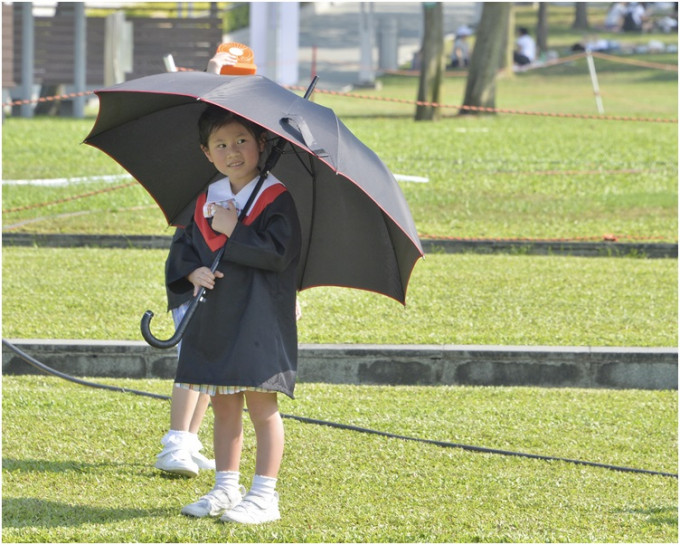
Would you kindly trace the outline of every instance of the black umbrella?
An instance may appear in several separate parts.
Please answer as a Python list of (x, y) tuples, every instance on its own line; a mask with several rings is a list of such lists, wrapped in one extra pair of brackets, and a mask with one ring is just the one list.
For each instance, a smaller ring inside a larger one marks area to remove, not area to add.
[(365, 289), (386, 295), (404, 303), (408, 281), (416, 261), (424, 254), (407, 203), (394, 177), (377, 155), (352, 134), (330, 109), (305, 99), (262, 76), (226, 76), (195, 72), (182, 72), (155, 75), (126, 82), (96, 92), (100, 100), (100, 111), (96, 122), (85, 142), (109, 154), (139, 181), (155, 199), (170, 224), (183, 225), (196, 197), (215, 179), (218, 173), (199, 148), (197, 121), (206, 104), (212, 104), (231, 111), (264, 127), (283, 144), (282, 154), (271, 172), (288, 187), (296, 203), (302, 230), (302, 251), (298, 274), (298, 289), (326, 285)]

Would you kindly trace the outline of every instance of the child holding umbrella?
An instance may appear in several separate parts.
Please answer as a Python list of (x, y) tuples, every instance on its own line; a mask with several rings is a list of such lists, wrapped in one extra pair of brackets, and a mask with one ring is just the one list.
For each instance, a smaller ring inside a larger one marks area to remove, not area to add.
[[(182, 508), (182, 514), (196, 517), (221, 516), (221, 520), (244, 523), (261, 523), (279, 519), (278, 495), (275, 489), (284, 446), (283, 424), (278, 409), (277, 392), (293, 397), (297, 364), (296, 295), (296, 270), (301, 246), (299, 221), (292, 196), (272, 174), (267, 177), (243, 221), (238, 220), (240, 211), (260, 178), (260, 160), (265, 148), (265, 133), (260, 127), (219, 107), (208, 106), (199, 120), (200, 145), (207, 158), (225, 178), (214, 183), (198, 198), (193, 218), (179, 236), (175, 237), (166, 268), (166, 276), (169, 292), (196, 294), (201, 287), (209, 290), (205, 301), (188, 326), (182, 341), (175, 387), (210, 394), (215, 417), (214, 440), (216, 479), (213, 489), (197, 501)], [(245, 403), (255, 430), (257, 449), (255, 474), (248, 494), (238, 481), (242, 441), (242, 414)], [(209, 267), (215, 253), (226, 242), (224, 257), (213, 274)]]

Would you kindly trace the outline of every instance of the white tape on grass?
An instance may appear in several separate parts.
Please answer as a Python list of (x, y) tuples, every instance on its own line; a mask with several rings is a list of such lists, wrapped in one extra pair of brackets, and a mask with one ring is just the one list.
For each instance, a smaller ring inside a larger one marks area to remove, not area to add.
[(425, 177), (406, 175), (394, 174), (395, 180), (405, 182), (424, 183), (428, 183), (430, 178)]
[(127, 179), (133, 179), (129, 174), (120, 174), (118, 175), (112, 175), (65, 178), (44, 179), (24, 180), (3, 180), (1, 185), (18, 185), (41, 186), (65, 186), (78, 183), (94, 183), (99, 182), (112, 183)]

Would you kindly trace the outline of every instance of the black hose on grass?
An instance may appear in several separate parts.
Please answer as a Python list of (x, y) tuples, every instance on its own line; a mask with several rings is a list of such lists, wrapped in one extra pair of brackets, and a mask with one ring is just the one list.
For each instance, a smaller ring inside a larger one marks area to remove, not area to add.
[[(678, 478), (678, 474), (666, 472), (633, 468), (574, 459), (488, 448), (435, 440), (411, 437), (350, 425), (291, 415), (281, 414), (282, 417), (303, 423), (327, 426), (333, 428), (422, 443), (448, 448), (459, 448), (467, 451), (537, 459), (547, 461), (555, 461), (619, 471)], [(42, 363), (24, 352), (3, 338), (1, 342), (27, 363), (43, 372), (84, 386), (149, 397), (157, 399), (169, 400), (170, 396), (86, 381), (56, 370)]]

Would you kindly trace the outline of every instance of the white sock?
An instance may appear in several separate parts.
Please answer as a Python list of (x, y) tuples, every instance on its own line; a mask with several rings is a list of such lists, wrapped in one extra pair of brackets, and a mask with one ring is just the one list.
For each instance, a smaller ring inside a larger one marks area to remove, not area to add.
[(237, 471), (216, 471), (215, 482), (215, 489), (236, 489), (239, 487), (239, 483), (240, 473)]
[(197, 436), (187, 431), (173, 430), (171, 428), (161, 440), (162, 445), (167, 446), (171, 445), (180, 448), (189, 448), (189, 445), (192, 445), (197, 438)]
[(269, 477), (256, 474), (253, 478), (252, 485), (249, 493), (255, 495), (265, 498), (271, 497), (274, 494), (277, 481), (276, 478)]

